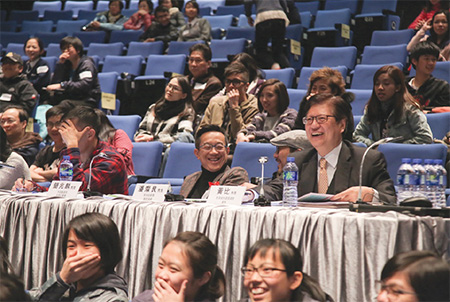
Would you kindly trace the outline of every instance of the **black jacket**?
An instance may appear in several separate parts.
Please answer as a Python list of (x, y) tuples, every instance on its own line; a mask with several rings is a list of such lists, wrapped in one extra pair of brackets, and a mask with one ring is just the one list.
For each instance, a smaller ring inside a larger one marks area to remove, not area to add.
[(0, 78), (0, 112), (3, 112), (5, 107), (9, 105), (20, 105), (24, 107), (30, 116), (35, 106), (38, 99), (38, 94), (29, 80), (28, 82), (26, 75), (22, 74), (12, 78)]
[(429, 107), (433, 107), (450, 106), (450, 87), (449, 83), (443, 80), (435, 78), (432, 75), (427, 81), (420, 86), (418, 90), (416, 90), (409, 85), (409, 83), (412, 77), (408, 78), (406, 82), (408, 90), (413, 97), (419, 102), (421, 106)]
[(27, 76), (28, 80), (32, 83), (34, 87), (40, 96), (40, 103), (48, 99), (48, 95), (47, 91), (42, 90), (42, 88), (47, 86), (50, 84), (51, 76), (51, 71), (46, 61), (40, 58), (32, 68), (29, 59), (24, 64), (24, 69), (23, 73)]

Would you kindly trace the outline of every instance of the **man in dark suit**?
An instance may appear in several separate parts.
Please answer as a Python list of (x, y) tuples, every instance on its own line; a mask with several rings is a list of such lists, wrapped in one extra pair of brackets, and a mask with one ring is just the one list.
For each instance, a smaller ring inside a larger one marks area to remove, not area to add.
[[(295, 161), (299, 169), (298, 180), (298, 195), (301, 196), (310, 192), (334, 194), (332, 201), (347, 201), (354, 202), (358, 199), (359, 171), (365, 148), (355, 146), (350, 142), (343, 140), (342, 135), (346, 127), (347, 122), (346, 117), (351, 109), (350, 105), (340, 97), (326, 94), (315, 96), (308, 101), (307, 108), (307, 113), (303, 120), (307, 136), (313, 148), (295, 152), (290, 155), (295, 157)], [(395, 204), (396, 200), (394, 185), (387, 171), (385, 158), (380, 152), (372, 150), (367, 154), (364, 164), (362, 182), (362, 199), (366, 202), (390, 204)], [(279, 178), (271, 182), (270, 186), (265, 186), (265, 196), (270, 200), (282, 200), (283, 180)]]

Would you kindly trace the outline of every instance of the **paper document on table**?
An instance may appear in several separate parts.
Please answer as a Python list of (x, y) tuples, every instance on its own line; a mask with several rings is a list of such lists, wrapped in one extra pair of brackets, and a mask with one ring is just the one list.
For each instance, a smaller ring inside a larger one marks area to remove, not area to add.
[(325, 202), (330, 200), (333, 195), (331, 194), (326, 194), (312, 193), (308, 193), (298, 198), (298, 202)]
[(328, 194), (309, 193), (304, 195), (298, 199), (298, 206), (303, 207), (309, 207), (332, 208), (348, 208), (349, 206), (349, 202), (334, 201), (330, 201), (330, 198), (334, 195)]

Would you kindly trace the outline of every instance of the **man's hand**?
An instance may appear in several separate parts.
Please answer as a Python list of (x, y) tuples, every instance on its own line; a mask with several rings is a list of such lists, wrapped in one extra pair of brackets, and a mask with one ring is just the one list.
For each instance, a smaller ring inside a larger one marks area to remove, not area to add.
[(236, 141), (236, 143), (245, 142), (249, 142), (249, 140), (247, 136), (244, 133), (240, 132), (242, 133), (238, 133)]
[(14, 186), (12, 187), (12, 191), (21, 191), (25, 189), (27, 192), (31, 192), (33, 190), (34, 186), (34, 185), (31, 181), (22, 179), (23, 178), (18, 178), (15, 182)]
[(59, 84), (52, 84), (47, 86), (46, 88), (48, 91), (57, 90), (61, 90), (61, 84), (57, 83)]
[(240, 185), (246, 187), (246, 190), (253, 189), (257, 187), (257, 185), (251, 183), (245, 182), (242, 184)]
[(252, 17), (250, 16), (248, 17), (247, 18), (247, 19), (249, 26), (253, 27), (254, 23), (254, 21)]
[(162, 279), (157, 279), (154, 285), (154, 293), (152, 296), (155, 302), (164, 302), (168, 301), (175, 302), (184, 302), (185, 300), (185, 295), (186, 287), (188, 280), (184, 280), (178, 293), (171, 287), (169, 283)]
[(89, 254), (77, 255), (77, 252), (75, 251), (65, 259), (60, 275), (61, 279), (66, 283), (73, 283), (78, 281), (82, 279), (86, 279), (97, 273), (101, 269), (100, 264), (101, 257), (97, 254)]
[(68, 51), (64, 51), (59, 57), (59, 61), (60, 63), (64, 63), (69, 57), (70, 56)]
[(101, 22), (95, 21), (94, 21), (90, 23), (90, 27), (97, 29), (99, 29), (101, 24), (99, 23)]
[(148, 39), (144, 40), (144, 42), (155, 42), (155, 38), (146, 38)]
[(142, 134), (138, 135), (135, 139), (135, 142), (148, 142), (153, 141), (153, 136), (148, 134)]
[(227, 92), (228, 102), (231, 108), (235, 108), (239, 107), (239, 99), (240, 95), (239, 90), (235, 89), (233, 89), (228, 92), (228, 94)]
[[(358, 186), (353, 186), (355, 187), (351, 187), (344, 191), (335, 195), (330, 199), (333, 201), (341, 201), (352, 202), (356, 202), (358, 198), (359, 188)], [(370, 187), (362, 186), (362, 201), (367, 202), (371, 202), (374, 194), (374, 190)]]
[(63, 140), (67, 147), (68, 148), (78, 148), (78, 143), (83, 135), (92, 128), (88, 126), (83, 129), (84, 130), (78, 131), (75, 126), (71, 120), (65, 120), (61, 125), (58, 131), (59, 131)]

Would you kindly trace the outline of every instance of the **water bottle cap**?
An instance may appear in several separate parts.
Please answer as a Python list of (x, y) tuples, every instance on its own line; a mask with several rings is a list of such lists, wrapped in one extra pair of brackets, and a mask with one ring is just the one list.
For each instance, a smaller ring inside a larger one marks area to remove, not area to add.
[(402, 158), (402, 163), (411, 163), (411, 159), (409, 158)]
[(287, 157), (287, 162), (295, 162), (295, 158), (293, 157)]
[(63, 158), (63, 160), (70, 160), (70, 156), (68, 155), (64, 155)]
[(425, 159), (424, 162), (426, 164), (430, 164), (434, 161), (431, 159)]
[(433, 162), (433, 163), (438, 165), (442, 165), (442, 160), (440, 159), (435, 159)]
[(421, 164), (422, 163), (422, 159), (416, 158), (414, 159), (413, 160), (413, 164)]

